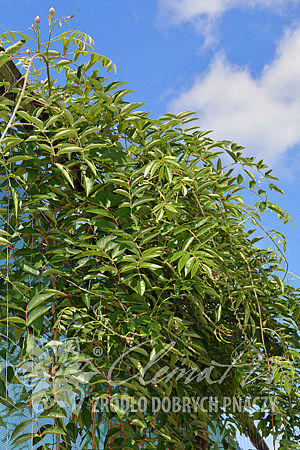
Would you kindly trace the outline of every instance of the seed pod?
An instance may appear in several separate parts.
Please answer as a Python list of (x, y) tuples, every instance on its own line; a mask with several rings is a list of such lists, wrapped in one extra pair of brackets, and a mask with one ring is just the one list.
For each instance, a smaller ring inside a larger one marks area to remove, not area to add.
[(50, 7), (49, 14), (52, 18), (55, 14), (55, 12), (56, 12), (54, 8), (52, 7), (51, 9)]

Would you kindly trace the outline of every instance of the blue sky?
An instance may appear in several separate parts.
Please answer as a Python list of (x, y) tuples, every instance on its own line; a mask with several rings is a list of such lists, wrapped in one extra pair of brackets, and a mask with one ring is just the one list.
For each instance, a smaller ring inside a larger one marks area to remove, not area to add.
[(41, 17), (41, 26), (47, 26), (47, 15), (49, 7), (54, 6), (58, 16), (75, 13), (75, 17), (70, 22), (70, 27), (88, 32), (95, 38), (97, 51), (113, 59), (118, 68), (117, 79), (128, 82), (128, 86), (136, 91), (128, 99), (146, 102), (146, 110), (151, 110), (153, 119), (168, 111), (193, 110), (200, 118), (199, 125), (205, 129), (215, 130), (212, 137), (233, 140), (246, 147), (247, 154), (263, 157), (268, 164), (275, 169), (286, 195), (278, 200), (283, 208), (292, 214), (294, 225), (282, 226), (274, 215), (268, 215), (264, 223), (268, 229), (279, 228), (287, 237), (287, 255), (291, 271), (300, 275), (300, 245), (297, 232), (300, 227), (300, 211), (297, 200), (300, 185), (300, 0), (114, 0), (59, 1), (15, 0), (0, 0), (1, 16), (1, 31), (28, 28), (37, 14)]

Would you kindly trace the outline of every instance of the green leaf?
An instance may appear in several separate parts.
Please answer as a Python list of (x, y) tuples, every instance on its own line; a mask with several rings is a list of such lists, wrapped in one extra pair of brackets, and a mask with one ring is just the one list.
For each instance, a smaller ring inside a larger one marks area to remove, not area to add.
[(90, 294), (86, 293), (83, 293), (82, 295), (84, 303), (89, 310), (90, 307)]
[(59, 407), (59, 405), (56, 405), (46, 410), (39, 415), (40, 418), (54, 418), (63, 419), (67, 418), (67, 415), (63, 408)]
[(38, 127), (38, 129), (42, 130), (44, 125), (44, 123), (39, 119), (29, 114), (24, 111), (18, 111), (17, 114), (24, 119), (29, 122)]
[[(26, 321), (20, 317), (16, 316), (9, 316), (9, 322), (15, 323), (18, 324), (26, 325)], [(1, 321), (6, 321), (7, 319), (6, 317), (5, 319), (1, 319)]]
[(145, 268), (150, 269), (155, 271), (156, 270), (161, 268), (161, 266), (157, 264), (146, 262), (141, 262), (140, 264), (140, 268)]
[(63, 428), (57, 426), (53, 426), (53, 427), (46, 428), (43, 432), (43, 436), (46, 435), (50, 434), (59, 435), (64, 435), (68, 434), (63, 430)]
[(178, 211), (175, 207), (175, 206), (169, 203), (165, 205), (165, 208), (169, 211), (174, 213), (178, 213)]
[(138, 292), (140, 295), (144, 295), (146, 288), (146, 284), (144, 280), (143, 279), (139, 279), (137, 283), (137, 288)]
[(191, 271), (191, 278), (193, 278), (198, 271), (199, 267), (199, 261), (197, 260), (195, 260)]
[(262, 214), (266, 209), (267, 205), (266, 202), (260, 202), (259, 205), (259, 209)]
[(28, 312), (33, 309), (39, 305), (43, 303), (51, 297), (53, 297), (54, 293), (41, 293), (43, 294), (39, 294), (32, 298), (28, 304), (27, 310)]
[(12, 433), (10, 437), (10, 439), (14, 439), (20, 432), (30, 424), (32, 423), (32, 420), (30, 419), (28, 420), (26, 420), (20, 423), (15, 427), (13, 432)]
[(123, 115), (127, 114), (134, 110), (135, 109), (139, 108), (139, 107), (144, 105), (144, 103), (133, 102), (126, 105), (121, 109), (120, 114)]
[(193, 268), (193, 264), (195, 259), (196, 258), (193, 257), (189, 258), (185, 265), (184, 269), (185, 275), (186, 277), (192, 269)]
[(20, 154), (13, 156), (9, 158), (8, 159), (6, 162), (8, 164), (20, 161), (27, 160), (35, 159), (35, 157), (33, 156), (27, 155), (25, 154), (21, 155), (23, 154), (18, 155)]
[(47, 313), (51, 307), (51, 305), (45, 306), (45, 305), (43, 306), (39, 306), (31, 310), (28, 315), (27, 320), (27, 325), (29, 326), (34, 321), (41, 316)]
[(32, 275), (39, 277), (40, 275), (40, 274), (39, 270), (38, 270), (31, 265), (24, 261), (21, 261), (20, 266), (24, 271)]
[(163, 250), (163, 248), (159, 248), (159, 247), (157, 248), (151, 248), (144, 251), (143, 252), (141, 258), (141, 260), (155, 258), (161, 255)]
[(26, 41), (27, 40), (22, 39), (16, 43), (6, 48), (5, 51), (6, 55), (12, 55), (18, 52), (24, 45)]
[(220, 304), (217, 309), (216, 312), (216, 321), (219, 322), (221, 317), (222, 309), (222, 305)]
[(133, 419), (131, 422), (131, 424), (132, 424), (139, 427), (143, 429), (148, 427), (146, 425), (146, 424), (141, 421), (137, 419)]
[(251, 177), (254, 182), (255, 180), (255, 178), (253, 174), (252, 175), (252, 171), (251, 173), (248, 169), (244, 169), (245, 172)]
[(190, 256), (190, 255), (191, 254), (187, 253), (185, 254), (179, 259), (178, 266), (178, 271), (180, 272), (185, 265), (188, 260), (189, 260)]
[(63, 154), (68, 154), (76, 152), (82, 152), (83, 150), (83, 148), (74, 145), (70, 145), (62, 148), (57, 152), (57, 156), (59, 156)]
[(9, 55), (8, 55), (4, 52), (0, 52), (0, 67), (1, 67), (5, 64), (9, 57)]
[(280, 287), (281, 291), (281, 292), (284, 296), (285, 291), (283, 283), (280, 277), (279, 277), (275, 275), (273, 275), (273, 277), (277, 282)]
[(11, 186), (12, 197), (13, 199), (15, 210), (16, 219), (18, 217), (19, 205), (18, 195), (16, 189)]
[(80, 64), (82, 65), (78, 66), (76, 74), (77, 78), (80, 80), (82, 76), (82, 73), (84, 73), (85, 64)]
[(286, 392), (288, 395), (289, 396), (290, 396), (292, 388), (290, 383), (289, 382), (287, 378), (285, 378), (284, 383), (284, 388)]
[(0, 237), (0, 246), (3, 245), (11, 245), (11, 243), (7, 240), (1, 236)]
[(89, 177), (84, 174), (83, 177), (83, 184), (87, 197), (88, 197), (92, 190), (94, 185), (94, 181), (93, 179)]
[(238, 184), (242, 184), (243, 180), (243, 178), (241, 174), (239, 174), (237, 178), (237, 182)]
[(272, 190), (274, 190), (279, 193), (283, 195), (284, 195), (284, 191), (277, 186), (272, 183), (269, 184), (269, 189)]
[(197, 237), (199, 237), (203, 234), (213, 229), (216, 225), (216, 223), (212, 224), (210, 224), (203, 227), (198, 230), (197, 231)]
[(68, 66), (72, 64), (72, 61), (67, 59), (63, 59), (61, 60), (54, 65), (55, 70), (56, 69), (60, 69), (60, 68)]
[(180, 251), (175, 252), (170, 259), (170, 262), (174, 262), (175, 261), (185, 254), (185, 251), (184, 250), (180, 250)]
[(73, 180), (71, 176), (67, 170), (63, 165), (59, 163), (55, 163), (55, 164), (63, 175), (71, 185), (73, 188), (74, 190), (74, 184)]
[(64, 128), (66, 129), (61, 130), (54, 135), (52, 139), (53, 141), (58, 140), (66, 139), (67, 138), (75, 138), (73, 137), (77, 138), (77, 132), (73, 129), (68, 129)]
[(3, 139), (2, 143), (5, 145), (5, 149), (7, 150), (13, 147), (17, 147), (22, 141), (23, 143), (23, 139), (22, 139), (18, 137), (11, 136), (7, 136)]
[(185, 243), (183, 247), (183, 250), (187, 250), (192, 242), (194, 241), (195, 237), (193, 236), (191, 236)]
[(12, 444), (13, 445), (19, 444), (35, 437), (40, 436), (34, 433), (33, 435), (31, 431), (30, 433), (27, 433), (23, 434), (14, 440)]

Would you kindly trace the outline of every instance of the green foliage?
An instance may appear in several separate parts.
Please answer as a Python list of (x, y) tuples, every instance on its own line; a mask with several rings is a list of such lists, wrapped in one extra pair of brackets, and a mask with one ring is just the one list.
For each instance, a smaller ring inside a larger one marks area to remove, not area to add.
[[(51, 364), (37, 365), (30, 375), (52, 380), (43, 396), (43, 409), (37, 414), (30, 409), (37, 394), (32, 387), (25, 385), (17, 405), (10, 401), (10, 414), (19, 409), (31, 411), (28, 418), (13, 430), (11, 437), (16, 445), (33, 437), (23, 430), (34, 420), (33, 442), (48, 449), (46, 436), (53, 436), (59, 449), (71, 449), (79, 440), (82, 448), (100, 448), (101, 424), (109, 423), (104, 448), (130, 448), (187, 449), (197, 448), (197, 438), (206, 422), (249, 433), (249, 416), (256, 420), (263, 436), (273, 434), (294, 443), (294, 432), (299, 426), (299, 292), (285, 282), (284, 236), (265, 232), (274, 242), (274, 250), (254, 246), (259, 239), (246, 224), (253, 223), (255, 229), (263, 230), (260, 216), (267, 210), (274, 211), (286, 224), (290, 215), (268, 200), (268, 190), (282, 191), (273, 182), (271, 171), (263, 162), (243, 156), (241, 147), (226, 141), (217, 143), (197, 127), (186, 127), (194, 118), (192, 113), (166, 114), (157, 121), (138, 109), (144, 104), (126, 102), (125, 97), (131, 90), (123, 88), (124, 83), (107, 80), (97, 66), (99, 62), (107, 71), (115, 67), (111, 60), (95, 53), (92, 39), (84, 33), (70, 30), (52, 38), (54, 22), (49, 21), (49, 42), (40, 43), (38, 23), (33, 27), (34, 39), (20, 33), (22, 40), (16, 42), (14, 33), (0, 35), (6, 50), (0, 54), (0, 65), (16, 57), (25, 71), (23, 83), (6, 88), (15, 98), (2, 94), (0, 103), (1, 157), (0, 175), (2, 228), (1, 233), (1, 328), (4, 335), (9, 321), (9, 337), (14, 341), (17, 364), (31, 354), (35, 338), (44, 338), (51, 351)], [(274, 411), (267, 405), (266, 413), (238, 413), (231, 404), (223, 415), (218, 411), (193, 410), (189, 413), (125, 411), (118, 405), (106, 412), (96, 407), (102, 397), (119, 398), (124, 395), (135, 404), (143, 396), (150, 406), (152, 397), (238, 397), (242, 399), (259, 397), (276, 398)], [(71, 400), (67, 392), (60, 392), (59, 401), (55, 383), (70, 377), (84, 386), (85, 396), (76, 414), (71, 412)], [(66, 339), (79, 345), (77, 353), (63, 358), (59, 350)], [(257, 198), (255, 205), (247, 204), (240, 194), (250, 190)], [(115, 367), (113, 385), (107, 379), (111, 368), (124, 351), (129, 352)], [(24, 377), (19, 371), (13, 381), (24, 386)], [(178, 376), (183, 369), (189, 372), (191, 379)], [(214, 371), (204, 380), (205, 370), (211, 367)], [(235, 360), (237, 364), (223, 377), (225, 371)], [(6, 275), (6, 258), (9, 262), (9, 281)], [(9, 316), (5, 312), (8, 294)], [(0, 384), (7, 377), (3, 370)], [(1, 403), (7, 403), (2, 391)]]

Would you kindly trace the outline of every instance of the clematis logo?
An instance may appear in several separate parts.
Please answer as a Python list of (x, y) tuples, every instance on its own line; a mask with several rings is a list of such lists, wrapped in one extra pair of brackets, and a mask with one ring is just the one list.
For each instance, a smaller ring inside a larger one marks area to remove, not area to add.
[(49, 408), (57, 408), (57, 405), (78, 416), (85, 397), (85, 390), (90, 380), (94, 375), (98, 374), (98, 370), (93, 362), (93, 358), (88, 359), (85, 354), (84, 357), (80, 351), (81, 341), (75, 338), (48, 342), (44, 339), (31, 337), (30, 335), (27, 345), (27, 354), (25, 358), (15, 369), (15, 375), (30, 393), (32, 401), (33, 412), (37, 415)]
[[(198, 383), (204, 380), (211, 385), (216, 383), (221, 384), (228, 375), (231, 370), (239, 366), (249, 366), (249, 364), (237, 364), (238, 360), (242, 357), (242, 353), (229, 365), (219, 363), (215, 361), (211, 361), (211, 365), (200, 372), (193, 368), (182, 368), (176, 367), (172, 369), (167, 365), (156, 371), (155, 375), (151, 377), (147, 376), (151, 372), (151, 368), (155, 370), (155, 365), (176, 346), (176, 342), (173, 341), (166, 345), (160, 350), (157, 353), (154, 351), (148, 363), (143, 367), (139, 362), (138, 372), (125, 379), (117, 379), (118, 368), (130, 357), (132, 353), (139, 350), (142, 346), (148, 344), (154, 346), (156, 342), (146, 341), (138, 345), (133, 346), (125, 351), (120, 357), (116, 359), (109, 369), (107, 377), (107, 382), (112, 386), (120, 386), (136, 378), (143, 387), (150, 384), (157, 385), (161, 382), (165, 383), (165, 384), (173, 380), (177, 381), (181, 379), (184, 384), (188, 384), (192, 382), (196, 382)], [(218, 371), (218, 373), (222, 372), (222, 375), (217, 378), (213, 377), (213, 373)]]
[[(75, 415), (79, 414), (86, 395), (90, 393), (90, 381), (93, 376), (102, 374), (97, 367), (97, 359), (103, 356), (102, 346), (97, 346), (96, 342), (91, 342), (93, 350), (91, 357), (87, 356), (86, 348), (81, 352), (82, 346), (88, 343), (77, 338), (72, 338), (48, 341), (44, 338), (37, 338), (28, 334), (22, 361), (16, 367), (13, 362), (15, 352), (11, 352), (12, 361), (9, 365), (13, 371), (17, 384), (23, 385), (30, 396), (34, 415), (38, 416), (46, 410), (60, 407), (64, 410)], [(160, 382), (165, 384), (175, 380), (187, 385), (192, 382), (205, 382), (210, 385), (222, 383), (234, 368), (244, 366), (249, 368), (249, 364), (239, 364), (242, 354), (238, 355), (232, 363), (228, 365), (222, 364), (212, 361), (210, 366), (201, 371), (188, 367), (171, 367), (167, 365), (162, 366), (163, 358), (174, 350), (177, 342), (171, 342), (162, 347), (158, 347), (154, 341), (145, 341), (137, 345), (130, 345), (110, 366), (105, 377), (108, 384), (113, 387), (122, 386), (134, 379), (144, 386), (151, 384), (157, 386)], [(148, 350), (152, 345), (152, 350), (149, 357), (143, 365), (131, 356), (140, 353), (144, 345)], [(136, 372), (132, 371), (122, 370), (122, 363), (126, 368), (130, 358), (137, 363)], [(254, 381), (252, 375), (258, 365), (253, 365), (247, 378), (242, 380), (243, 386)], [(262, 371), (259, 376), (267, 376)]]

